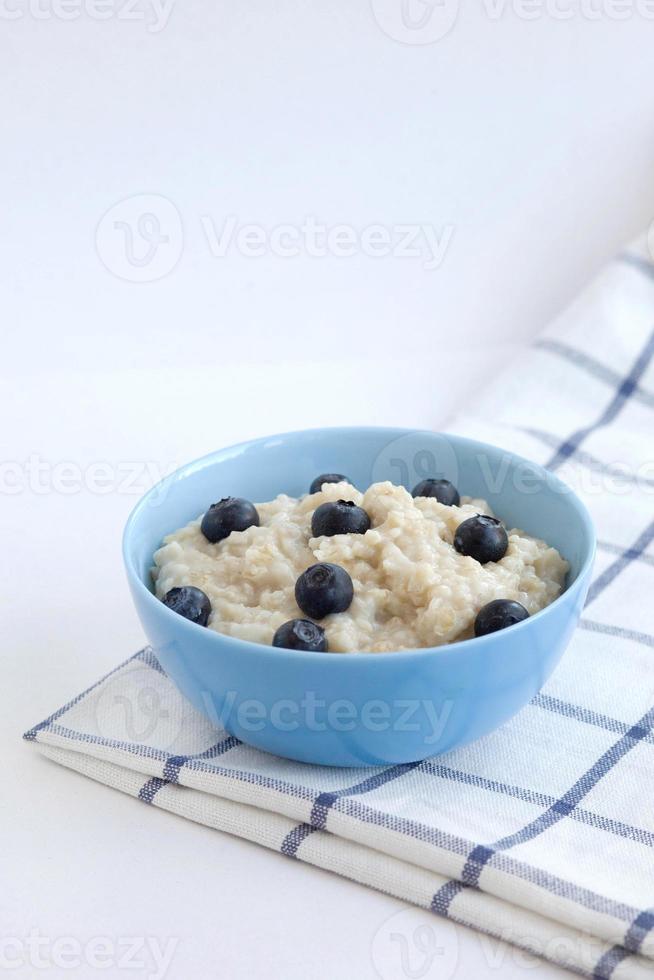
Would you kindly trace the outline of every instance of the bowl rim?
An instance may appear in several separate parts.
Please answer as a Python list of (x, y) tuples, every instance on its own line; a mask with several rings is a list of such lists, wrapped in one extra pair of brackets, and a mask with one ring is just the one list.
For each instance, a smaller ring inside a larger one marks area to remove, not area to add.
[(513, 636), (534, 628), (533, 624), (549, 615), (584, 586), (594, 562), (596, 547), (595, 529), (586, 505), (572, 488), (556, 474), (540, 464), (502, 447), (447, 431), (405, 427), (369, 426), (334, 426), (292, 430), (247, 440), (216, 450), (183, 464), (154, 485), (141, 496), (129, 514), (122, 534), (122, 554), (129, 584), (164, 617), (170, 617), (170, 623), (188, 634), (190, 640), (201, 635), (218, 645), (235, 645), (237, 654), (268, 655), (287, 660), (307, 660), (313, 664), (378, 663), (380, 658), (406, 661), (428, 657), (444, 660), (461, 656), (462, 651), (482, 653), (483, 647), (496, 644), (503, 631), (432, 647), (422, 647), (378, 652), (356, 651), (347, 653), (300, 651), (245, 640), (215, 631), (191, 622), (165, 606), (147, 586), (136, 569), (129, 553), (131, 536), (135, 525), (151, 498), (168, 486), (178, 482), (200, 469), (242, 450), (273, 441), (315, 433), (336, 434), (343, 433), (365, 435), (387, 433), (391, 436), (412, 435), (440, 435), (467, 445), (471, 449), (475, 447), (506, 453), (511, 459), (511, 465), (526, 465), (539, 474), (547, 485), (556, 485), (570, 503), (583, 528), (588, 543), (587, 552), (575, 579), (552, 603), (520, 622), (508, 627)]

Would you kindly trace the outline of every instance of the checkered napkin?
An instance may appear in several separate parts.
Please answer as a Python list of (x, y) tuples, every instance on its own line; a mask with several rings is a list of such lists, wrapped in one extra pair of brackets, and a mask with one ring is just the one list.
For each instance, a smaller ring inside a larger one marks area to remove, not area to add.
[(264, 845), (286, 855), (336, 872), (523, 947), (591, 978), (653, 978), (654, 974), (654, 454), (654, 271), (644, 249), (635, 248), (615, 261), (575, 305), (450, 429), (501, 445), (547, 465), (580, 491), (589, 505), (598, 530), (599, 556), (583, 619), (562, 662), (545, 689), (508, 724), (474, 744), (416, 764), (359, 770), (316, 767), (276, 758), (244, 745), (197, 714), (180, 696), (149, 649), (144, 649), (26, 734), (47, 757), (153, 805)]

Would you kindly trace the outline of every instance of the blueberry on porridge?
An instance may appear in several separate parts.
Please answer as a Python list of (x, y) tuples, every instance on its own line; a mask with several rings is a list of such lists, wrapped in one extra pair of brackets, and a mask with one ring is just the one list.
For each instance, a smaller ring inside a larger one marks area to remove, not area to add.
[(300, 575), (295, 586), (295, 598), (300, 609), (315, 619), (321, 619), (330, 614), (343, 612), (349, 608), (354, 594), (352, 579), (343, 567), (325, 562), (313, 565)]
[(526, 608), (519, 602), (503, 599), (491, 601), (480, 610), (475, 619), (474, 626), (475, 636), (482, 636), (502, 629), (528, 618), (529, 614)]
[(304, 619), (295, 619), (281, 625), (274, 634), (272, 642), (273, 646), (290, 649), (319, 652), (327, 652), (328, 648), (324, 629), (310, 620)]
[(328, 483), (339, 483), (344, 482), (349, 484), (349, 481), (347, 477), (341, 474), (329, 473), (325, 473), (315, 478), (310, 485), (309, 493), (312, 494), (319, 492), (322, 488), (323, 484)]
[(333, 502), (327, 502), (319, 506), (312, 516), (311, 529), (314, 537), (329, 536), (337, 534), (354, 533), (363, 534), (370, 528), (371, 524), (368, 514), (351, 500), (340, 500)]
[(507, 529), (484, 500), (464, 496), (448, 481), (436, 478), (421, 481), (411, 492), (388, 481), (375, 483), (362, 493), (341, 473), (316, 476), (308, 493), (297, 498), (281, 494), (273, 500), (255, 504), (240, 498), (225, 498), (190, 523), (168, 535), (154, 555), (153, 579), (157, 596), (181, 614), (217, 632), (245, 640), (292, 649), (336, 653), (376, 653), (448, 644), (506, 628), (551, 604), (563, 591), (568, 564), (554, 548), (518, 529)]
[(212, 504), (204, 516), (201, 523), (201, 531), (208, 541), (215, 543), (227, 537), (234, 531), (243, 531), (252, 526), (259, 526), (260, 522), (259, 514), (253, 504), (242, 498), (229, 497), (221, 499), (218, 503)]
[(207, 595), (200, 589), (190, 586), (171, 588), (163, 598), (164, 604), (178, 614), (201, 626), (207, 625), (211, 611), (211, 603)]
[(478, 514), (466, 520), (457, 528), (453, 543), (455, 548), (460, 554), (472, 557), (481, 564), (485, 564), (489, 562), (499, 562), (507, 552), (509, 541), (507, 533), (500, 521), (493, 517), (486, 515)]
[(450, 481), (443, 479), (428, 478), (422, 481), (415, 486), (412, 491), (412, 497), (433, 497), (443, 504), (460, 506), (460, 496), (457, 489)]

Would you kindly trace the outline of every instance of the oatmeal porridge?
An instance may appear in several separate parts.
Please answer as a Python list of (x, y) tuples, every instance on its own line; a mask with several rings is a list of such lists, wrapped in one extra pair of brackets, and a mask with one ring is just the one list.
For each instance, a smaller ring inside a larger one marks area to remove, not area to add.
[(447, 644), (507, 627), (544, 608), (561, 594), (569, 565), (554, 548), (518, 529), (506, 530), (483, 499), (460, 498), (456, 489), (446, 480), (425, 480), (411, 492), (389, 482), (374, 483), (363, 493), (339, 474), (324, 474), (312, 483), (311, 492), (298, 498), (282, 494), (272, 501), (254, 504), (240, 498), (225, 498), (187, 525), (168, 535), (154, 556), (153, 580), (157, 597), (183, 616), (220, 633), (263, 644), (336, 653), (374, 653)]

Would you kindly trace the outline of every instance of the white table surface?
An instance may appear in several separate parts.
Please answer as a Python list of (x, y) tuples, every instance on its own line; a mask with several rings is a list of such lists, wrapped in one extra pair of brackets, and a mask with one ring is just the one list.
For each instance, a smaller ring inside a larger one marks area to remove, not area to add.
[[(119, 548), (120, 529), (139, 492), (172, 466), (242, 437), (320, 424), (379, 423), (437, 426), (567, 302), (603, 261), (654, 217), (651, 51), (654, 24), (635, 12), (626, 20), (518, 16), (514, 5), (495, 21), (478, 4), (463, 5), (452, 31), (435, 43), (417, 44), (415, 29), (399, 41), (383, 33), (369, 3), (177, 3), (162, 31), (150, 33), (144, 20), (127, 20), (119, 3), (102, 22), (85, 13), (75, 19), (35, 14), (24, 2), (4, 4), (0, 28), (8, 79), (3, 100), (0, 262), (3, 336), (0, 363), (3, 672), (0, 915), (2, 937), (23, 941), (36, 930), (50, 952), (55, 938), (177, 941), (167, 978), (329, 977), (406, 978), (395, 951), (381, 941), (403, 903), (254, 846), (160, 812), (39, 759), (19, 735), (135, 649), (144, 640), (123, 580)], [(211, 255), (201, 221), (220, 227), (227, 215), (270, 229), (312, 216), (330, 226), (427, 224), (453, 230), (441, 268), (425, 270), (421, 257)], [(163, 227), (178, 264), (157, 282), (128, 282), (109, 272), (126, 266), (96, 228), (105, 212), (121, 200), (144, 194), (164, 195), (181, 214), (181, 229)], [(564, 972), (434, 919), (448, 968), (414, 975), (553, 979)], [(105, 968), (40, 966), (28, 955), (12, 976), (122, 977), (128, 969), (114, 957)], [(397, 26), (397, 0), (374, 0), (379, 20)], [(96, 462), (108, 465), (106, 492), (98, 493)], [(157, 975), (141, 950), (139, 977)]]

